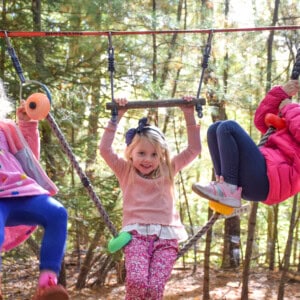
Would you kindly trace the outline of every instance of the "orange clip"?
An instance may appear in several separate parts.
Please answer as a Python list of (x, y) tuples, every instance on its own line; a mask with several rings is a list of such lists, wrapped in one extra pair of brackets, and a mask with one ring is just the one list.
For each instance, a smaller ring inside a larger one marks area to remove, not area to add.
[(285, 128), (286, 126), (286, 124), (285, 119), (278, 116), (274, 114), (270, 113), (267, 113), (265, 117), (265, 124), (269, 127), (273, 127), (279, 130)]
[(31, 119), (36, 120), (41, 120), (45, 118), (48, 114), (50, 110), (50, 102), (48, 98), (45, 94), (41, 93), (35, 93), (30, 96), (27, 99), (25, 103), (25, 108), (26, 112)]

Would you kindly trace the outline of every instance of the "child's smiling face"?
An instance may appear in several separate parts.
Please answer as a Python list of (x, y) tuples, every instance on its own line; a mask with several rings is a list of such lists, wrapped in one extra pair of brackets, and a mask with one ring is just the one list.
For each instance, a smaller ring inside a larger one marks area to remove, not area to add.
[(146, 139), (141, 139), (135, 146), (131, 154), (132, 163), (134, 168), (141, 174), (144, 175), (148, 175), (152, 172), (156, 170), (159, 166), (160, 159), (158, 154), (155, 148), (151, 142)]

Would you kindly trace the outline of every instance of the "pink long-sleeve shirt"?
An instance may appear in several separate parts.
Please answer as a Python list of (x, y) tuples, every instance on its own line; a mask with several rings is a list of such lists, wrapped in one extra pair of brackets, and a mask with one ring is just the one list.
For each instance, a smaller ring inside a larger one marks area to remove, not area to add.
[[(173, 226), (178, 228), (183, 227), (178, 212), (176, 211), (174, 189), (173, 184), (170, 179), (163, 176), (153, 179), (144, 178), (140, 176), (135, 172), (133, 180), (129, 177), (130, 171), (130, 164), (124, 159), (115, 153), (112, 146), (116, 131), (117, 125), (110, 121), (103, 134), (99, 148), (102, 156), (106, 162), (115, 174), (119, 182), (123, 195), (123, 227), (133, 224), (147, 224), (145, 225), (157, 224), (165, 226)], [(197, 125), (187, 125), (188, 141), (187, 148), (171, 159), (171, 164), (173, 168), (174, 175), (194, 160), (201, 151), (200, 134), (200, 127)]]

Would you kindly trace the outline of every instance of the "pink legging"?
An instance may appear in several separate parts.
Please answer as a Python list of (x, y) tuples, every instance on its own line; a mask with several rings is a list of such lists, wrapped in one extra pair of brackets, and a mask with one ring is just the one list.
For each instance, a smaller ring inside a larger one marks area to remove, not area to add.
[(156, 238), (158, 236), (143, 236), (133, 233), (131, 242), (124, 248), (126, 273), (126, 295), (125, 300), (158, 300), (162, 299), (165, 286), (171, 275), (172, 269), (177, 257), (178, 247), (178, 243), (176, 239), (169, 240)]

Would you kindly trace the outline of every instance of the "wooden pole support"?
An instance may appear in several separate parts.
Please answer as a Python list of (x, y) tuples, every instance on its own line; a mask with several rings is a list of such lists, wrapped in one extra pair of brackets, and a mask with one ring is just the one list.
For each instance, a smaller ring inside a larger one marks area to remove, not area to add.
[[(181, 99), (177, 99), (157, 100), (152, 100), (148, 101), (144, 100), (130, 101), (122, 108), (133, 109), (147, 108), (168, 107), (172, 107), (186, 105), (194, 105), (198, 104), (205, 105), (206, 103), (205, 99), (204, 98), (201, 98), (197, 99), (193, 99), (193, 100), (189, 102), (185, 100)], [(118, 103), (112, 102), (110, 102), (106, 104), (106, 109), (110, 109), (110, 110), (116, 107), (118, 108), (122, 107), (117, 104)]]

